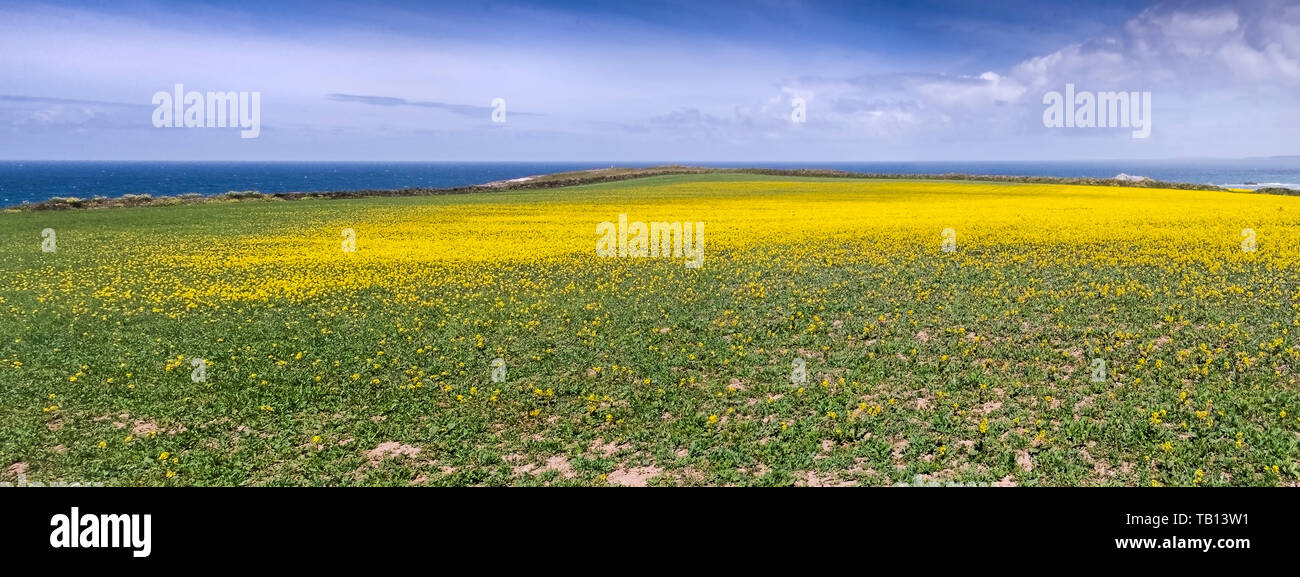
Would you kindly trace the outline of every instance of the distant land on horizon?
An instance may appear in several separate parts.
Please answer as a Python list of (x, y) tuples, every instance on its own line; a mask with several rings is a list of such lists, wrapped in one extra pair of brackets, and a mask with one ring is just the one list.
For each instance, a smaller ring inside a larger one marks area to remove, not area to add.
[(1170, 182), (1242, 188), (1300, 188), (1300, 155), (1244, 159), (1190, 159), (1074, 161), (876, 161), (856, 162), (656, 161), (652, 162), (600, 161), (532, 162), (485, 161), (471, 162), (443, 161), (36, 161), (0, 161), (0, 206), (39, 202), (56, 197), (118, 197), (129, 194), (172, 196), (194, 193), (208, 196), (234, 191), (258, 191), (264, 193), (311, 192), (336, 192), (414, 188), (452, 188), (554, 173), (607, 168), (643, 168), (668, 165), (729, 168), (838, 170), (857, 173), (934, 175), (953, 174), (1108, 179), (1123, 174)]

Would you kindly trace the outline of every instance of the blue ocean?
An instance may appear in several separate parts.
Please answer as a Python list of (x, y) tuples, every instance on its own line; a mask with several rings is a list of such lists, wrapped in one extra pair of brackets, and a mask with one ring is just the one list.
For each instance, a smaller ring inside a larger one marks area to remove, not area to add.
[(951, 173), (1033, 176), (1108, 178), (1122, 173), (1169, 181), (1246, 188), (1274, 186), (1300, 189), (1300, 156), (1255, 159), (1039, 162), (713, 162), (667, 161), (630, 163), (593, 161), (587, 162), (140, 162), (0, 161), (0, 205), (9, 206), (57, 197), (114, 197), (127, 194), (174, 195), (193, 193), (208, 195), (235, 191), (256, 190), (264, 193), (340, 191), (416, 187), (456, 187), (556, 172), (611, 167), (644, 167), (667, 164), (720, 167), (831, 169), (871, 173), (940, 174)]

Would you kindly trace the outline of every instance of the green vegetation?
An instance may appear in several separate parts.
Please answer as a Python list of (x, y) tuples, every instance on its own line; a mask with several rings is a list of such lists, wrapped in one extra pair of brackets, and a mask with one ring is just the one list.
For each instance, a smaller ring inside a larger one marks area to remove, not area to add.
[[(923, 481), (1045, 485), (1295, 485), (1300, 474), (1300, 398), (1297, 386), (1297, 198), (1224, 192), (1000, 182), (818, 178), (733, 173), (668, 175), (549, 189), (506, 188), (490, 193), (286, 202), (263, 199), (95, 210), (25, 211), (0, 215), (0, 478), (127, 485), (336, 485), (603, 484), (880, 485)], [(630, 220), (705, 222), (705, 266), (689, 270), (680, 259), (596, 258), (596, 223)], [(356, 253), (342, 250), (344, 228), (355, 232)], [(55, 231), (54, 252), (42, 252), (42, 230)], [(954, 231), (955, 251), (944, 252), (945, 228)], [(504, 359), (504, 379), (492, 379), (496, 358)]]

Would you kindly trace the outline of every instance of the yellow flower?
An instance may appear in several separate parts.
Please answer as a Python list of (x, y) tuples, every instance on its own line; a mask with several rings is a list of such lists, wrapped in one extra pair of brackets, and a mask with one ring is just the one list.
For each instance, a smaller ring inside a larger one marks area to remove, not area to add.
[(167, 460), (170, 456), (170, 452), (164, 451), (159, 454), (158, 460), (163, 461)]
[(709, 416), (707, 420), (709, 424), (716, 424), (719, 420), (719, 419), (718, 415), (714, 414)]

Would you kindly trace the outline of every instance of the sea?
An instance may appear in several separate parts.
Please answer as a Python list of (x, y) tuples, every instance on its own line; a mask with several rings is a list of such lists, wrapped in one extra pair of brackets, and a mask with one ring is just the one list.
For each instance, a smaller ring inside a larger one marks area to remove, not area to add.
[(612, 167), (645, 167), (671, 164), (730, 168), (829, 169), (868, 173), (911, 174), (962, 174), (1110, 178), (1122, 173), (1165, 181), (1242, 188), (1278, 187), (1300, 189), (1300, 156), (1245, 159), (1203, 159), (1111, 161), (994, 161), (960, 162), (930, 161), (904, 162), (871, 161), (855, 162), (702, 162), (680, 161), (615, 162), (601, 161), (565, 162), (292, 162), (0, 161), (0, 207), (39, 202), (55, 197), (114, 197), (130, 194), (166, 196), (194, 193), (205, 195), (254, 190), (265, 193), (345, 191), (415, 187), (456, 187), (558, 172)]

